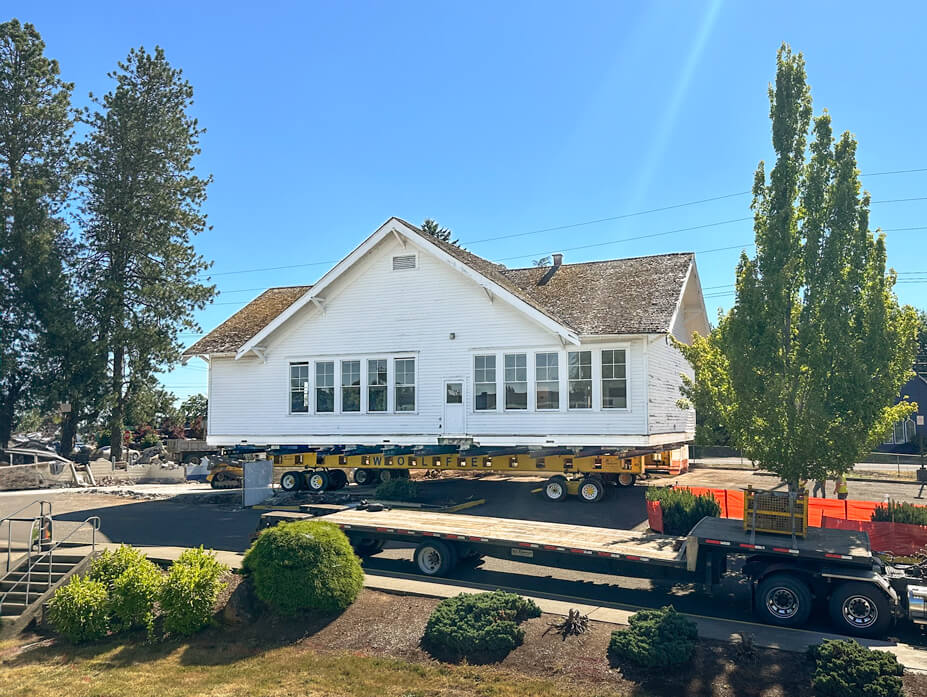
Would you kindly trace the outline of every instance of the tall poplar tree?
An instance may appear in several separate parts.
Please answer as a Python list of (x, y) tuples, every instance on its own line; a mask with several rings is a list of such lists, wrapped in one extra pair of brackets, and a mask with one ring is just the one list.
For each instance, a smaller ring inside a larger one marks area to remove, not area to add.
[(34, 26), (13, 20), (0, 24), (0, 447), (5, 447), (22, 411), (40, 402), (53, 361), (48, 346), (49, 325), (58, 316), (60, 298), (68, 292), (67, 280), (62, 271), (62, 260), (73, 251), (63, 213), (73, 178), (72, 119), (70, 109), (71, 84), (62, 81), (58, 64), (44, 55), (45, 45)]
[(869, 194), (861, 191), (854, 138), (848, 131), (835, 140), (828, 112), (813, 120), (813, 140), (808, 147), (807, 138), (812, 119), (812, 104), (803, 58), (784, 45), (778, 52), (776, 83), (769, 90), (775, 164), (768, 177), (761, 161), (754, 178), (753, 201), (756, 257), (742, 255), (738, 265), (735, 305), (711, 334), (680, 348), (695, 368), (695, 381), (684, 384), (683, 393), (698, 408), (709, 407), (729, 433), (731, 442), (754, 461), (790, 482), (847, 471), (895, 421), (913, 411), (910, 403), (892, 404), (910, 373), (915, 351), (916, 316), (912, 308), (900, 308), (893, 292), (895, 272), (886, 273), (885, 236), (869, 232)]
[(85, 118), (91, 130), (83, 149), (86, 166), (82, 211), (90, 283), (97, 307), (101, 331), (109, 350), (109, 422), (113, 458), (121, 458), (123, 422), (127, 401), (134, 391), (144, 389), (154, 371), (173, 365), (180, 355), (179, 331), (200, 331), (193, 318), (193, 309), (201, 309), (215, 295), (215, 288), (200, 281), (198, 276), (212, 264), (196, 253), (191, 238), (206, 227), (206, 218), (201, 209), (211, 177), (196, 176), (193, 161), (200, 152), (199, 138), (203, 131), (189, 114), (194, 92), (179, 70), (169, 64), (161, 47), (152, 52), (135, 48), (110, 76), (117, 82), (115, 88), (101, 99), (94, 99), (96, 110), (87, 110)]

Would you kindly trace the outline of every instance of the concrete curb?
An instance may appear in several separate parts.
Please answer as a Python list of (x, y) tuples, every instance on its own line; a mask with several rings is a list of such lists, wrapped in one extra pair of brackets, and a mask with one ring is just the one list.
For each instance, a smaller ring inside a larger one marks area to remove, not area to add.
[[(751, 473), (755, 476), (770, 477), (777, 477), (774, 473), (745, 467), (729, 466), (720, 466), (696, 464), (690, 464), (690, 471), (694, 469), (705, 470), (737, 471), (742, 472)], [(846, 476), (848, 481), (853, 481), (871, 483), (896, 484), (903, 484), (907, 485), (920, 486), (921, 483), (913, 479), (892, 479), (869, 477), (862, 477), (851, 475)]]

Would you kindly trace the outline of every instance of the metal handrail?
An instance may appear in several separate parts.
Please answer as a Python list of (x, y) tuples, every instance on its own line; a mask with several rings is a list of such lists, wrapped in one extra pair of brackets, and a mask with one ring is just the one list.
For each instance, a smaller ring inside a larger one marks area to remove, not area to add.
[[(34, 522), (36, 518), (50, 518), (52, 511), (52, 505), (50, 501), (44, 500), (38, 500), (29, 503), (10, 514), (0, 519), (0, 526), (6, 522), (8, 529), (8, 533), (6, 551), (7, 555), (5, 573), (9, 571), (12, 557), (12, 527), (14, 522), (32, 522), (33, 526), (30, 530), (28, 542), (30, 548), (33, 540)], [(19, 514), (36, 505), (37, 503), (40, 509), (38, 516), (20, 516)]]
[[(91, 532), (91, 554), (95, 553), (96, 537), (96, 532), (100, 527), (101, 522), (99, 516), (91, 516), (80, 523), (63, 538), (35, 555), (33, 560), (31, 544), (27, 556), (26, 571), (17, 570), (17, 572), (26, 574), (17, 581), (5, 592), (0, 597), (0, 612), (10, 593), (15, 592), (18, 587), (25, 581), (26, 594), (25, 605), (29, 605), (31, 593), (32, 573), (34, 567), (44, 558), (48, 558), (47, 585), (46, 590), (52, 586), (52, 569), (54, 561), (54, 552), (80, 530), (89, 525)], [(30, 532), (30, 539), (35, 529), (35, 525), (43, 523), (47, 518), (40, 517), (34, 519)], [(42, 593), (36, 593), (37, 598)], [(10, 571), (5, 575), (9, 575)]]

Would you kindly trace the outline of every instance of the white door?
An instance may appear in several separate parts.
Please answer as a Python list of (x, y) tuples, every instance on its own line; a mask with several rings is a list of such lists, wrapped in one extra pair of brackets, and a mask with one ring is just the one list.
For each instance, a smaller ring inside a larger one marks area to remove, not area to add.
[(448, 436), (464, 435), (466, 431), (465, 422), (464, 389), (464, 381), (460, 379), (446, 379), (444, 383), (444, 422), (443, 435)]

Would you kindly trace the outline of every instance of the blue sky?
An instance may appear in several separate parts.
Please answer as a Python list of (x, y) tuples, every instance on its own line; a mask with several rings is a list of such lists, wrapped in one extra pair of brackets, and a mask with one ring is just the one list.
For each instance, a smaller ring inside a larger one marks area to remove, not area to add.
[[(695, 250), (710, 314), (729, 305), (738, 251), (753, 240), (747, 196), (757, 162), (771, 156), (766, 86), (774, 76), (776, 49), (783, 40), (805, 53), (816, 113), (827, 107), (837, 130), (856, 133), (864, 185), (876, 201), (927, 197), (927, 141), (923, 134), (927, 81), (923, 53), (927, 8), (924, 3), (800, 2), (305, 2), (7, 2), (4, 14), (35, 23), (67, 79), (76, 83), (75, 102), (84, 105), (88, 91), (103, 94), (113, 85), (106, 75), (132, 46), (160, 44), (195, 87), (195, 114), (207, 129), (197, 167), (215, 177), (206, 206), (213, 229), (197, 238), (199, 251), (215, 262), (211, 275), (223, 294), (197, 318), (208, 331), (268, 286), (311, 283), (392, 214), (417, 222), (429, 216), (448, 226), (473, 252), (511, 266), (529, 266), (533, 258), (563, 250), (566, 262)], [(889, 261), (901, 274), (900, 300), (927, 309), (927, 200), (874, 203), (871, 224), (887, 229)], [(206, 366), (197, 361), (164, 376), (164, 383), (181, 398), (206, 389)], [(564, 229), (516, 235), (705, 199), (717, 200)], [(699, 228), (641, 239), (599, 244), (685, 228)], [(873, 173), (923, 169), (898, 175)], [(242, 271), (296, 265), (272, 271)]]

